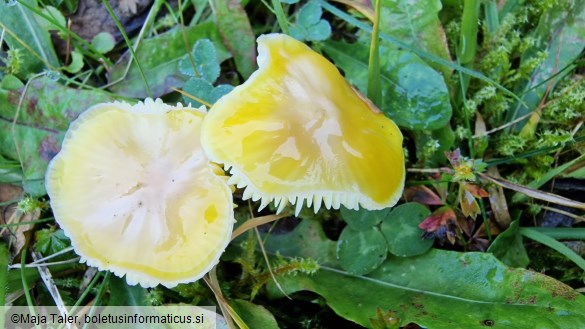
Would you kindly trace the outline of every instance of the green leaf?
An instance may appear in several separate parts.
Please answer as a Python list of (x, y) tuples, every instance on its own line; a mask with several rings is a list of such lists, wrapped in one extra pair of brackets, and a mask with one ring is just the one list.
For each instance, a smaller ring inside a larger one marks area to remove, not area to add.
[(64, 132), (68, 129), (69, 123), (85, 110), (96, 103), (113, 101), (115, 97), (99, 90), (82, 90), (66, 87), (46, 77), (43, 77), (30, 82), (19, 112), (13, 135), (12, 130), (12, 123), (17, 112), (22, 90), (14, 90), (8, 91), (0, 89), (0, 118), (0, 130), (4, 132), (0, 136), (0, 153), (7, 158), (17, 160), (19, 159), (15, 144), (18, 143), (23, 167), (25, 191), (34, 196), (41, 196), (47, 193), (44, 188), (44, 176), (48, 163), (59, 151)]
[[(179, 62), (188, 55), (187, 47), (183, 38), (183, 33), (180, 28), (176, 28), (152, 38), (143, 40), (136, 52), (137, 59), (141, 64), (154, 97), (159, 97), (172, 91), (171, 87), (181, 88), (188, 78), (179, 71)], [(127, 75), (123, 77), (130, 55), (127, 51), (113, 68), (109, 76), (109, 83), (120, 80), (110, 87), (111, 91), (121, 96), (140, 98), (147, 97), (143, 81), (137, 66), (133, 62)], [(194, 44), (196, 40), (207, 38), (214, 42), (219, 64), (231, 56), (221, 42), (217, 27), (211, 21), (200, 25), (184, 28), (188, 46)]]
[(110, 276), (108, 281), (110, 286), (110, 295), (107, 307), (108, 306), (148, 306), (146, 298), (147, 293), (147, 289), (143, 288), (139, 285), (130, 286), (127, 284), (125, 279), (114, 276)]
[(94, 36), (91, 42), (92, 46), (99, 52), (103, 54), (104, 54), (112, 50), (115, 46), (115, 39), (112, 34), (111, 34), (107, 32), (101, 32)]
[(341, 267), (350, 273), (360, 275), (367, 274), (374, 270), (386, 259), (388, 251), (386, 240), (380, 231), (377, 227), (370, 227), (369, 229), (358, 231), (348, 226), (343, 229), (339, 238), (338, 243), (337, 253)]
[(382, 222), (386, 217), (390, 211), (390, 208), (386, 208), (381, 210), (368, 210), (361, 208), (358, 210), (352, 210), (345, 208), (341, 208), (340, 212), (345, 222), (351, 227), (356, 230), (365, 230), (370, 228)]
[(38, 16), (36, 18), (39, 24), (44, 30), (49, 31), (60, 30), (56, 25), (57, 23), (61, 27), (66, 27), (66, 20), (62, 13), (56, 8), (52, 6), (46, 6), (40, 11), (44, 14), (54, 19), (55, 23), (46, 20)]
[(0, 88), (6, 90), (14, 90), (22, 88), (24, 85), (22, 81), (15, 76), (10, 74), (9, 74), (5, 76), (4, 76), (0, 85)]
[[(196, 97), (209, 104), (213, 104), (209, 99), (213, 86), (208, 81), (198, 78), (193, 78), (186, 82), (183, 88), (183, 92)], [(191, 106), (198, 107), (206, 104), (203, 104), (183, 94), (184, 103), (191, 103)]]
[(239, 299), (229, 300), (229, 304), (246, 324), (250, 328), (274, 329), (278, 329), (279, 327), (274, 317), (267, 309), (262, 306), (254, 304), (245, 300)]
[(215, 87), (212, 91), (210, 97), (211, 103), (213, 104), (219, 100), (222, 97), (230, 92), (235, 88), (233, 87), (235, 86), (222, 84)]
[[(198, 98), (207, 103), (212, 105), (220, 98), (224, 95), (231, 91), (234, 87), (230, 85), (221, 85), (214, 88), (208, 81), (198, 78), (192, 78), (184, 85), (183, 91)], [(183, 98), (186, 103), (191, 103), (192, 106), (197, 107), (204, 105), (197, 101), (187, 96), (183, 95)]]
[(72, 73), (76, 73), (80, 71), (83, 67), (84, 65), (84, 60), (83, 56), (80, 52), (76, 51), (72, 51), (71, 54), (71, 63), (65, 67), (64, 68), (67, 72)]
[(396, 121), (398, 125), (407, 126), (414, 130), (434, 130), (442, 127), (449, 122), (452, 112), (448, 90), (442, 77), (414, 54), (403, 51), (393, 51), (385, 54), (381, 54), (381, 58), (387, 57), (390, 61), (385, 68), (398, 86), (388, 91), (385, 100), (383, 111)]
[(389, 251), (396, 256), (407, 257), (419, 255), (428, 251), (433, 245), (434, 239), (422, 239), (423, 232), (418, 226), (425, 218), (429, 216), (431, 212), (424, 206), (415, 202), (411, 202), (399, 206), (393, 209), (383, 222), (381, 228), (382, 232), (388, 243)]
[(310, 41), (323, 41), (328, 39), (332, 35), (331, 27), (328, 21), (322, 19), (316, 24), (310, 27), (305, 37), (305, 40)]
[(239, 0), (215, 0), (217, 15), (217, 19), (218, 27), (224, 43), (234, 57), (235, 63), (239, 73), (246, 79), (253, 73), (256, 67), (256, 52), (255, 37), (250, 22), (246, 13), (242, 7)]
[(47, 256), (57, 253), (70, 246), (70, 242), (69, 238), (65, 235), (62, 229), (57, 230), (54, 228), (47, 229), (43, 229), (35, 231), (36, 248), (43, 254)]
[(267, 251), (274, 254), (278, 253), (283, 256), (294, 257), (297, 255), (303, 255), (303, 258), (310, 258), (315, 260), (322, 264), (333, 266), (338, 266), (338, 261), (336, 255), (337, 243), (327, 239), (319, 222), (314, 220), (302, 220), (296, 228), (292, 232), (285, 234), (270, 234), (265, 240), (264, 246)]
[[(380, 48), (380, 61), (383, 98), (381, 110), (401, 127), (414, 130), (432, 130), (444, 127), (449, 122), (452, 112), (449, 93), (442, 76), (414, 54), (405, 51), (389, 49), (381, 41)], [(367, 82), (369, 43), (361, 38), (356, 42), (352, 44), (330, 41), (324, 43), (323, 49), (345, 73), (346, 79), (364, 93), (367, 89)]]
[[(0, 30), (6, 29), (5, 40), (10, 49), (19, 49), (23, 55), (22, 70), (18, 74), (20, 78), (24, 78), (28, 73), (35, 73), (40, 72), (47, 67), (52, 70), (56, 69), (59, 65), (48, 31), (40, 26), (37, 20), (37, 16), (19, 2), (10, 6), (3, 3), (0, 6)], [(19, 0), (39, 10), (36, 0)]]
[[(426, 328), (439, 329), (463, 328), (470, 329), (500, 328), (504, 329), (557, 329), (585, 327), (585, 297), (563, 284), (542, 274), (522, 269), (508, 268), (489, 253), (462, 253), (450, 251), (432, 250), (424, 255), (409, 258), (391, 257), (369, 276), (356, 276), (336, 269), (323, 267), (313, 275), (299, 274), (293, 277), (279, 277), (279, 284), (288, 295), (301, 290), (312, 291), (322, 296), (333, 310), (342, 317), (367, 327), (371, 326), (370, 319), (376, 318), (376, 309), (393, 310), (400, 319), (402, 324), (415, 323)], [(268, 292), (272, 298), (283, 296), (271, 282)]]
[(316, 24), (320, 21), (322, 14), (322, 8), (317, 2), (313, 1), (309, 1), (299, 10), (297, 19), (297, 23), (302, 26), (308, 28)]
[[(409, 45), (415, 46), (420, 49), (436, 56), (450, 61), (450, 56), (443, 27), (439, 19), (438, 14), (442, 7), (440, 0), (381, 0), (381, 20), (380, 31), (386, 34), (391, 35)], [(450, 68), (431, 62), (428, 62), (433, 68), (442, 72), (445, 77), (450, 76)]]
[(475, 57), (476, 50), (477, 46), (479, 13), (480, 13), (480, 1), (476, 0), (469, 0), (464, 3), (464, 8), (461, 26), (461, 30), (458, 53), (459, 59), (462, 64), (470, 64)]
[(300, 41), (303, 41), (308, 33), (305, 28), (297, 26), (298, 25), (291, 25), (289, 28), (289, 32), (292, 37)]
[(331, 35), (331, 27), (328, 21), (321, 19), (322, 13), (322, 6), (316, 1), (309, 1), (298, 11), (296, 22), (298, 24), (290, 26), (290, 34), (295, 38), (302, 41), (304, 40), (309, 41), (322, 41), (328, 39)]
[(504, 232), (500, 233), (490, 246), (487, 251), (491, 253), (506, 265), (513, 267), (526, 267), (529, 263), (529, 259), (523, 243), (522, 235), (520, 234), (518, 221), (513, 221), (508, 228)]
[[(196, 71), (197, 71), (197, 76), (207, 81), (212, 84), (216, 81), (220, 74), (220, 66), (218, 62), (215, 48), (212, 42), (208, 39), (201, 39), (196, 42), (193, 48), (192, 53)], [(190, 62), (187, 57), (181, 61), (181, 63)], [(193, 70), (192, 66), (190, 70)]]

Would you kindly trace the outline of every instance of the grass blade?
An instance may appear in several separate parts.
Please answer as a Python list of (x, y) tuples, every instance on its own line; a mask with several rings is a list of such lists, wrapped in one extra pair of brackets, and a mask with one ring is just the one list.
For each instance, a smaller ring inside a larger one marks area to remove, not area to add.
[(560, 253), (572, 261), (581, 268), (585, 271), (585, 260), (577, 254), (572, 250), (562, 243), (549, 236), (538, 231), (534, 229), (525, 227), (520, 229), (520, 233), (524, 236), (530, 239), (540, 243)]

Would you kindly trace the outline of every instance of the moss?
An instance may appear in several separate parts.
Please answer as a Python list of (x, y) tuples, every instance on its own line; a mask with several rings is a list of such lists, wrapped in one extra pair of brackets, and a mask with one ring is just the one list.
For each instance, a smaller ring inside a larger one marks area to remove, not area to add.
[(497, 152), (502, 155), (507, 156), (513, 156), (516, 154), (523, 152), (526, 148), (528, 141), (524, 138), (518, 135), (512, 134), (501, 134), (497, 142), (496, 147)]
[(9, 49), (6, 53), (6, 58), (0, 58), (0, 60), (6, 65), (1, 69), (7, 74), (18, 75), (21, 71), (23, 58), (20, 49)]

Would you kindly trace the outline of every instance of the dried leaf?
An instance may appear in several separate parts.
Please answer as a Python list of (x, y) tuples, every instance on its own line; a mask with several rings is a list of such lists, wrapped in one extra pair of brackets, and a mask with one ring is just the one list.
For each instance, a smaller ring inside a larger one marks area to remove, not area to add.
[[(21, 187), (5, 184), (0, 184), (0, 203), (14, 201), (14, 203), (1, 207), (0, 208), (2, 216), (2, 224), (6, 224), (25, 223), (39, 219), (40, 215), (40, 210), (36, 210), (30, 213), (24, 214), (17, 210), (16, 206), (16, 202), (23, 197), (23, 191)], [(27, 243), (28, 239), (28, 232), (33, 228), (33, 224), (24, 224), (16, 226), (6, 227), (1, 230), (0, 234), (10, 247), (11, 255), (14, 256), (18, 254)]]
[(501, 186), (515, 191), (520, 192), (530, 197), (545, 201), (562, 205), (569, 207), (585, 210), (585, 203), (580, 202), (576, 201), (554, 194), (537, 190), (532, 189), (527, 187), (510, 182), (500, 178), (496, 178), (489, 175), (488, 174), (478, 174), (481, 178), (494, 183)]
[(416, 202), (427, 205), (443, 205), (444, 203), (438, 195), (429, 188), (425, 186), (412, 186), (406, 188), (404, 192), (404, 196), (406, 200)]
[(475, 219), (480, 212), (480, 208), (476, 199), (472, 193), (465, 188), (465, 184), (460, 184), (459, 189), (458, 195), (458, 199), (460, 204), (461, 211), (462, 211), (465, 217), (471, 217)]
[[(506, 199), (502, 187), (498, 185), (491, 185), (487, 187), (489, 195), (489, 199), (492, 211), (493, 211), (495, 220), (500, 228), (506, 229), (511, 224), (511, 219), (508, 208)], [(488, 168), (488, 172), (491, 176), (500, 178), (499, 172), (496, 166)]]
[(461, 185), (476, 198), (480, 198), (487, 197), (489, 196), (487, 191), (486, 191), (481, 187), (475, 184), (467, 183), (462, 183)]
[(428, 232), (433, 232), (437, 231), (441, 227), (446, 225), (451, 222), (455, 222), (456, 218), (456, 215), (453, 209), (448, 206), (444, 206), (436, 210), (430, 215), (420, 224), (419, 223), (419, 228)]

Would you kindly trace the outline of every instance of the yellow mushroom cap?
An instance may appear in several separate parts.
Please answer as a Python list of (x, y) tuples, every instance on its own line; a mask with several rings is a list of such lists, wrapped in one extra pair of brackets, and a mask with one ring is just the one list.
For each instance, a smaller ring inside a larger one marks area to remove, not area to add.
[(405, 176), (402, 135), (395, 123), (386, 117), (369, 101), (348, 84), (334, 65), (302, 43), (284, 34), (269, 34), (258, 37), (258, 70), (244, 83), (222, 98), (211, 108), (202, 125), (202, 144), (210, 160), (225, 165), (232, 175), (229, 182), (245, 188), (244, 199), (261, 200), (261, 209), (274, 200), (280, 212), (288, 202), (295, 204), (297, 215), (304, 202), (318, 210), (323, 202), (326, 208), (343, 206), (355, 210), (360, 205), (367, 209), (379, 209), (395, 205), (402, 193)]
[(121, 102), (99, 104), (86, 111), (72, 123), (66, 135), (60, 152), (50, 163), (46, 177), (46, 184), (55, 218), (71, 241), (76, 251), (87, 264), (125, 277), (130, 285), (139, 284), (144, 287), (153, 287), (160, 283), (168, 287), (199, 279), (215, 265), (230, 240), (234, 219), (232, 195), (222, 171), (217, 165), (210, 163), (202, 150), (200, 142), (200, 127), (206, 111), (191, 108), (175, 107), (163, 104), (161, 100), (148, 99), (133, 106)]

